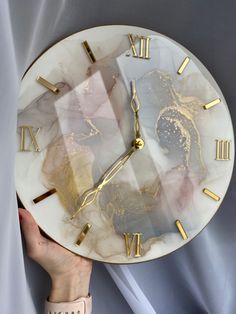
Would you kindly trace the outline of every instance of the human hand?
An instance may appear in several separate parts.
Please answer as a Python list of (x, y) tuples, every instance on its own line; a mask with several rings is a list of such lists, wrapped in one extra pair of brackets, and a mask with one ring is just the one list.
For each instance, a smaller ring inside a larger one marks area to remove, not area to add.
[(25, 238), (27, 253), (31, 258), (42, 266), (49, 274), (52, 280), (52, 288), (49, 297), (49, 302), (68, 302), (73, 301), (81, 297), (86, 297), (89, 292), (89, 285), (92, 268), (92, 261), (86, 258), (77, 255), (67, 250), (51, 240), (44, 237), (41, 233), (32, 215), (26, 209), (19, 208), (19, 215), (23, 234)]

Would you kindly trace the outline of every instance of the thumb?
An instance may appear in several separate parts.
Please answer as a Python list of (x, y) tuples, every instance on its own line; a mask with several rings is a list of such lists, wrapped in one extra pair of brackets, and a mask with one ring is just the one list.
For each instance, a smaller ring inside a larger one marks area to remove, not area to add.
[(21, 224), (21, 228), (26, 242), (26, 246), (28, 255), (33, 258), (37, 256), (35, 256), (38, 252), (38, 247), (42, 241), (42, 236), (40, 233), (39, 228), (30, 212), (22, 208), (19, 208), (19, 215)]

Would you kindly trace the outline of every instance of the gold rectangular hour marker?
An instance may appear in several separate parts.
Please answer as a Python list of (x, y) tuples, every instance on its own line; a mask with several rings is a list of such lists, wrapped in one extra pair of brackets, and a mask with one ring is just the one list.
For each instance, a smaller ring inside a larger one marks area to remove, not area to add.
[(131, 256), (131, 250), (134, 244), (135, 246), (134, 258), (135, 257), (140, 257), (141, 255), (141, 239), (142, 233), (138, 232), (134, 233), (131, 233), (133, 234), (127, 233), (123, 233), (124, 237), (126, 250), (126, 254), (128, 257)]
[(54, 188), (50, 190), (43, 194), (39, 196), (34, 199), (33, 200), (34, 203), (36, 204), (41, 201), (45, 199), (55, 193), (56, 193), (56, 189)]
[(225, 160), (230, 160), (230, 141), (224, 140), (216, 140), (216, 160), (227, 161)]
[[(133, 56), (134, 57), (144, 59), (150, 59), (150, 42), (151, 38), (146, 36), (135, 36), (131, 34), (128, 34), (128, 38), (130, 43)], [(135, 41), (137, 37), (139, 40), (139, 54), (135, 46)]]
[(85, 42), (82, 42), (82, 46), (83, 46), (86, 53), (91, 63), (95, 63), (96, 61), (96, 59), (87, 41), (83, 41)]
[(88, 223), (86, 224), (85, 224), (82, 230), (79, 235), (79, 237), (76, 243), (78, 245), (80, 245), (86, 236), (89, 230), (91, 229), (92, 225)]
[(58, 94), (59, 93), (59, 89), (54, 85), (45, 79), (40, 76), (38, 76), (36, 80), (38, 80), (36, 81), (45, 87), (49, 90), (53, 92), (54, 94)]
[(180, 221), (181, 220), (176, 220), (175, 222), (176, 226), (178, 229), (183, 239), (186, 240), (188, 239), (187, 233), (186, 233), (182, 224)]
[(214, 193), (208, 189), (206, 188), (204, 188), (203, 190), (203, 194), (204, 193), (216, 201), (219, 201), (220, 199), (221, 198)]
[(203, 109), (206, 110), (207, 110), (220, 103), (221, 101), (221, 99), (219, 98), (216, 99), (208, 103), (203, 105)]
[(177, 72), (177, 74), (181, 75), (188, 64), (190, 60), (190, 58), (188, 57), (186, 57), (179, 68)]
[[(21, 130), (20, 148), (21, 153), (22, 152), (31, 151), (40, 152), (40, 148), (37, 142), (36, 138), (40, 131), (40, 128), (37, 128), (37, 130), (35, 134), (34, 134), (32, 126), (21, 126), (19, 127)], [(31, 142), (31, 143), (28, 150), (25, 148), (26, 136), (26, 131), (27, 129), (30, 136)]]

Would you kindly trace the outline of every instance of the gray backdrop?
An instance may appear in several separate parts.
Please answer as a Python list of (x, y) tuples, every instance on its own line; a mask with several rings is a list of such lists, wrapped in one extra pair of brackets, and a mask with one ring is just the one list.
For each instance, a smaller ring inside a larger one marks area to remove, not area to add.
[[(236, 57), (236, 2), (232, 0), (134, 0), (123, 0), (117, 1), (103, 0), (1, 0), (0, 5), (0, 139), (1, 146), (0, 161), (0, 209), (1, 213), (0, 226), (0, 306), (2, 314), (29, 314), (42, 313), (42, 306), (49, 289), (49, 279), (46, 273), (36, 264), (23, 255), (14, 186), (14, 158), (16, 143), (16, 106), (20, 79), (28, 66), (41, 52), (56, 41), (83, 29), (104, 24), (128, 24), (149, 28), (175, 39), (195, 54), (211, 72), (218, 83), (227, 101), (234, 122), (236, 118), (236, 93), (235, 89)], [(231, 184), (222, 206), (211, 222), (204, 231), (186, 246), (166, 257), (147, 263), (129, 266), (112, 266), (95, 263), (92, 279), (91, 289), (94, 299), (94, 314), (146, 313), (173, 314), (236, 314), (236, 300), (235, 296), (236, 280), (236, 230), (235, 225), (236, 213), (235, 209), (236, 197), (236, 176), (234, 172)]]

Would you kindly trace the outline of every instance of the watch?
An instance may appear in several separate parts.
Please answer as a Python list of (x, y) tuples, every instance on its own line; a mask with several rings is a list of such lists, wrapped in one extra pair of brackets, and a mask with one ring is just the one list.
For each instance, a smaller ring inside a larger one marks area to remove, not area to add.
[(218, 209), (226, 193), (232, 173), (234, 160), (234, 136), (229, 110), (221, 91), (209, 72), (191, 52), (170, 38), (151, 30), (132, 26), (111, 25), (92, 28), (76, 33), (60, 41), (43, 53), (31, 66), (22, 79), (18, 107), (16, 170), (16, 187), (19, 198), (34, 217), (41, 229), (59, 244), (77, 254), (99, 261), (118, 264), (143, 262), (161, 257), (174, 251), (190, 241), (207, 225)]

